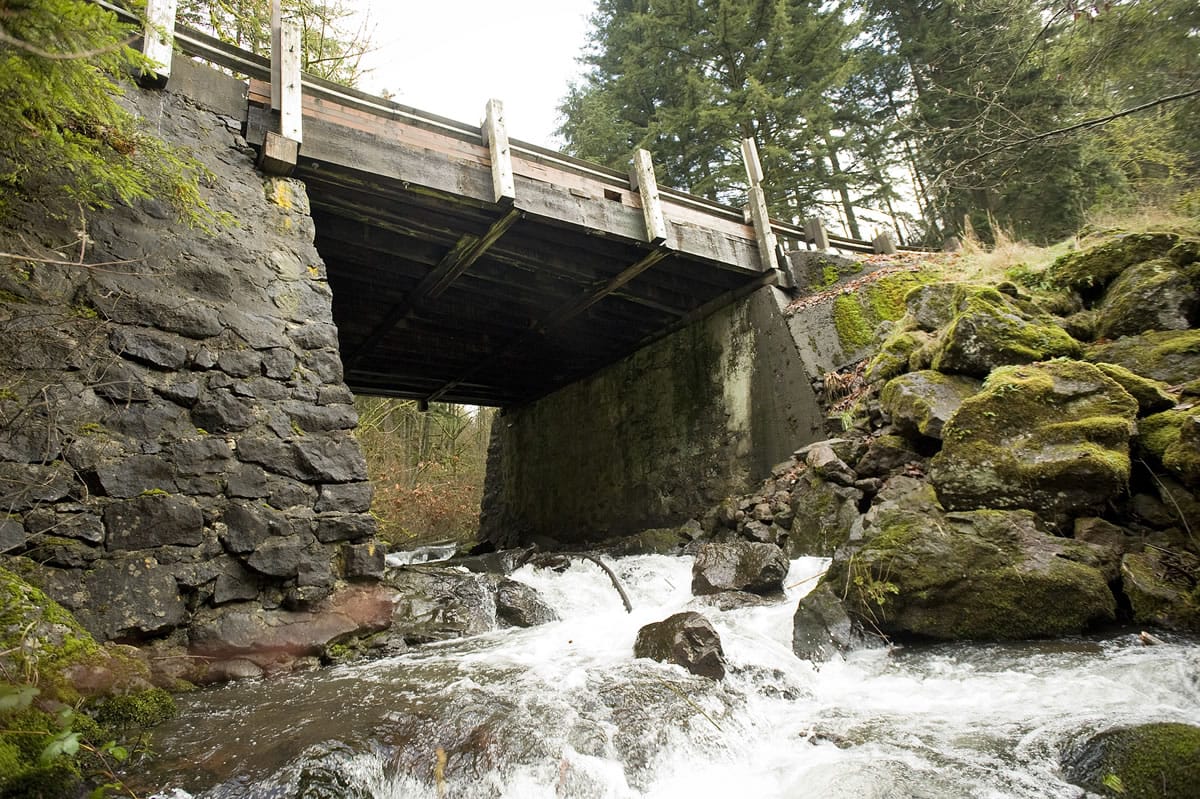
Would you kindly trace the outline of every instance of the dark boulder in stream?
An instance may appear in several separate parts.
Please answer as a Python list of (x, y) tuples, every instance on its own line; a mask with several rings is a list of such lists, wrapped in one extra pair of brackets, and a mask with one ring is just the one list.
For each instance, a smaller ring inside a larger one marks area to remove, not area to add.
[(708, 620), (697, 612), (683, 612), (671, 616), (664, 620), (644, 626), (638, 632), (634, 647), (634, 656), (678, 664), (693, 674), (719, 680), (725, 677), (726, 664), (719, 636)]
[(787, 558), (781, 549), (773, 544), (742, 541), (723, 543), (708, 543), (701, 546), (696, 554), (692, 574), (692, 590), (695, 595), (713, 594), (722, 591), (745, 591), (758, 594), (763, 594), (781, 591), (789, 566)]
[(1063, 757), (1063, 769), (1068, 780), (1090, 791), (1106, 796), (1121, 796), (1130, 799), (1189, 799), (1200, 795), (1200, 727), (1184, 724), (1163, 722), (1109, 730), (1090, 737), (1072, 747)]
[(515, 580), (501, 579), (496, 588), (496, 611), (498, 619), (514, 627), (530, 627), (558, 620), (558, 615), (541, 597), (533, 588)]

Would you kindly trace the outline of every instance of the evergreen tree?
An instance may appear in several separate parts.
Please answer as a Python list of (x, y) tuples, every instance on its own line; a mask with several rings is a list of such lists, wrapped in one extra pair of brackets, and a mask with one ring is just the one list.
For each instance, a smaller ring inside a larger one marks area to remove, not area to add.
[(181, 211), (203, 224), (214, 218), (199, 198), (197, 187), (203, 167), (141, 130), (136, 119), (118, 103), (120, 78), (147, 70), (152, 65), (128, 45), (142, 30), (119, 22), (113, 13), (84, 0), (0, 0), (0, 209), (17, 194), (35, 200), (55, 212), (155, 196), (174, 202)]
[(744, 202), (745, 178), (739, 147), (741, 138), (755, 138), (764, 166), (768, 204), (775, 215), (801, 218), (828, 201), (828, 188), (845, 187), (847, 207), (853, 206), (848, 194), (860, 189), (865, 175), (884, 167), (879, 158), (872, 168), (859, 161), (858, 144), (838, 127), (858, 118), (834, 103), (851, 95), (838, 93), (855, 73), (855, 60), (849, 48), (856, 31), (845, 18), (840, 5), (807, 0), (599, 0), (593, 23), (588, 75), (572, 89), (560, 109), (565, 119), (560, 130), (571, 153), (624, 169), (634, 148), (643, 147), (653, 152), (664, 183), (734, 204)]

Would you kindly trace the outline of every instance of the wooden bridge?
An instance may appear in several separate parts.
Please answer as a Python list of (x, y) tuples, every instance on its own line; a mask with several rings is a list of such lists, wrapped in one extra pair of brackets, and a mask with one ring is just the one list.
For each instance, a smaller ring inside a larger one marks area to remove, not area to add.
[[(172, 1), (151, 0), (144, 48), (163, 68), (149, 80), (162, 84), (169, 78), (172, 50), (164, 31), (172, 31), (175, 50), (248, 76), (245, 117), (246, 140), (261, 150), (260, 166), (305, 182), (316, 227), (316, 245), (327, 267), (347, 382), (355, 392), (439, 401), (504, 406), (528, 401), (588, 375), (766, 285), (790, 285), (778, 236), (822, 244), (820, 227), (804, 229), (768, 219), (760, 183), (762, 176), (753, 141), (743, 142), (751, 203), (744, 211), (657, 186), (649, 152), (637, 151), (628, 175), (506, 137), (501, 103), (489, 102), (481, 127), (469, 126), (300, 73), (298, 34), (275, 12), (272, 60), (236, 49), (202, 33), (174, 25)], [(841, 240), (860, 250), (870, 244)]]

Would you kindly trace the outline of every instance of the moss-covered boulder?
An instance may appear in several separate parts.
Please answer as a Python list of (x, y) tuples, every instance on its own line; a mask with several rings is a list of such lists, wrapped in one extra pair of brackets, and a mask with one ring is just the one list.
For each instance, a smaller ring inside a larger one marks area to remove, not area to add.
[(935, 332), (950, 322), (955, 312), (957, 286), (952, 283), (934, 283), (912, 289), (905, 297), (905, 304), (907, 316), (916, 328), (929, 332)]
[(945, 513), (932, 504), (921, 507), (897, 507), (877, 514), (865, 545), (851, 557), (835, 560), (823, 581), (839, 596), (845, 596), (850, 611), (884, 634), (902, 638), (922, 637), (943, 640), (988, 640), (1033, 638), (1075, 634), (1114, 618), (1116, 605), (1102, 570), (1095, 565), (1103, 558), (1101, 548), (1046, 533), (1032, 512), (987, 510)]
[(1137, 401), (1140, 416), (1152, 414), (1172, 408), (1176, 403), (1176, 396), (1170, 392), (1168, 385), (1163, 382), (1143, 377), (1120, 365), (1101, 362), (1095, 365), (1106, 375), (1115, 381)]
[(858, 504), (863, 497), (863, 492), (853, 487), (834, 484), (808, 472), (801, 477), (801, 482), (792, 492), (792, 507), (793, 515), (787, 540), (788, 557), (810, 556), (829, 557), (848, 540), (854, 523), (859, 515)]
[(1200, 373), (1200, 330), (1182, 330), (1178, 331), (1153, 331), (1134, 336), (1126, 336), (1111, 342), (1094, 345), (1085, 352), (1085, 359), (1093, 363), (1104, 362), (1118, 364), (1139, 375), (1161, 381), (1172, 386), (1179, 385), (1195, 379)]
[(1086, 296), (1097, 296), (1129, 266), (1160, 257), (1168, 253), (1178, 241), (1178, 235), (1171, 233), (1137, 233), (1120, 236), (1084, 250), (1066, 254), (1055, 261), (1046, 274), (1051, 285), (1076, 291)]
[(1168, 629), (1188, 631), (1200, 631), (1200, 588), (1194, 583), (1194, 575), (1200, 572), (1200, 561), (1183, 551), (1174, 552), (1161, 549), (1147, 548), (1144, 553), (1132, 553), (1125, 555), (1121, 562), (1121, 579), (1122, 589), (1132, 605), (1135, 622), (1160, 626)]
[(864, 379), (869, 383), (879, 383), (906, 372), (911, 368), (913, 356), (924, 348), (928, 348), (933, 340), (932, 334), (921, 330), (906, 329), (902, 326), (889, 336), (869, 362), (864, 372)]
[(1192, 799), (1200, 795), (1200, 727), (1175, 722), (1159, 722), (1110, 730), (1089, 737), (1073, 746), (1063, 757), (1063, 768), (1067, 780), (1093, 793), (1126, 799)]
[(932, 361), (932, 368), (942, 372), (964, 374), (984, 377), (993, 369), (1001, 365), (1022, 364), (1063, 356), (1078, 357), (1083, 347), (1065, 331), (1052, 316), (1039, 312), (1030, 304), (1021, 302), (994, 289), (963, 285), (958, 287), (955, 295), (957, 312), (941, 334)]
[(944, 507), (953, 510), (992, 508), (1033, 510), (1048, 521), (1061, 522), (1088, 509), (1097, 508), (1127, 489), (1130, 472), (1129, 440), (1135, 429), (1137, 402), (1113, 380), (1091, 364), (1066, 360), (997, 369), (985, 382), (981, 391), (965, 401), (943, 430), (943, 450), (931, 460), (930, 478)]
[(1185, 330), (1192, 325), (1200, 308), (1200, 299), (1195, 288), (1182, 270), (1166, 257), (1130, 266), (1109, 287), (1098, 309), (1097, 332), (1100, 337), (1111, 338), (1138, 334), (1150, 330)]
[(1162, 460), (1163, 465), (1189, 487), (1195, 489), (1200, 488), (1200, 411), (1194, 409), (1182, 418), (1177, 438), (1166, 447)]
[(1168, 448), (1178, 441), (1181, 429), (1188, 412), (1183, 410), (1170, 409), (1139, 419), (1137, 432), (1134, 442), (1140, 454), (1152, 456), (1161, 462)]
[(922, 370), (901, 375), (889, 381), (882, 390), (880, 395), (881, 407), (890, 417), (898, 431), (910, 437), (925, 436), (940, 439), (944, 425), (954, 414), (965, 400), (976, 393), (982, 384), (978, 379), (961, 375), (948, 375), (932, 370)]

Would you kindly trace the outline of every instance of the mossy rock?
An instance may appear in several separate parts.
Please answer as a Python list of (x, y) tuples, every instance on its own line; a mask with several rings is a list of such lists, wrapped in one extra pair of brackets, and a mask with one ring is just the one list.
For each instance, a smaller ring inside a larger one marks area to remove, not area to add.
[(864, 621), (864, 626), (902, 639), (927, 638), (942, 640), (994, 640), (1050, 637), (1079, 633), (1115, 618), (1115, 601), (1102, 571), (1093, 564), (1100, 560), (1099, 547), (1050, 535), (1041, 529), (1037, 517), (1029, 511), (984, 510), (944, 514), (935, 504), (919, 508), (898, 506), (875, 515), (865, 545), (851, 556), (834, 560), (823, 582), (845, 599), (851, 611)]
[(787, 540), (787, 551), (790, 558), (804, 556), (829, 557), (849, 540), (852, 528), (859, 515), (857, 506), (863, 495), (861, 491), (849, 487), (836, 485), (818, 477), (810, 471), (803, 475), (801, 484), (794, 488), (792, 505), (793, 515)]
[(1200, 488), (1200, 412), (1194, 409), (1181, 422), (1178, 435), (1174, 442), (1170, 443), (1165, 450), (1162, 459), (1163, 465), (1187, 486), (1193, 489)]
[(976, 393), (982, 384), (980, 380), (960, 375), (948, 375), (932, 370), (922, 370), (901, 375), (889, 381), (882, 390), (880, 396), (881, 407), (891, 418), (892, 422), (901, 433), (912, 438), (923, 436), (940, 439), (944, 425), (953, 415), (965, 400)]
[(1099, 314), (1094, 308), (1073, 313), (1063, 318), (1060, 324), (1069, 335), (1081, 342), (1090, 342), (1096, 340), (1099, 320)]
[(1154, 457), (1161, 462), (1168, 448), (1179, 439), (1180, 430), (1187, 415), (1186, 411), (1173, 409), (1150, 415), (1138, 421), (1138, 430), (1134, 440), (1139, 450)]
[(921, 273), (904, 272), (890, 275), (868, 283), (853, 292), (838, 295), (833, 302), (833, 320), (842, 350), (848, 356), (858, 353), (876, 342), (876, 331), (883, 322), (900, 320), (906, 313), (905, 296), (914, 288), (928, 282), (931, 278)]
[(1111, 342), (1094, 345), (1088, 349), (1085, 355), (1086, 360), (1095, 363), (1102, 362), (1118, 364), (1141, 376), (1161, 381), (1172, 386), (1195, 380), (1200, 371), (1200, 330), (1180, 330), (1176, 331), (1153, 331), (1134, 336), (1126, 336)]
[(1195, 288), (1183, 271), (1169, 259), (1161, 258), (1130, 266), (1109, 287), (1098, 309), (1097, 335), (1106, 339), (1142, 333), (1151, 330), (1185, 330), (1192, 326), (1200, 307), (1200, 299)]
[(996, 369), (977, 394), (965, 401), (943, 429), (943, 449), (931, 461), (930, 478), (944, 507), (953, 510), (994, 508), (1034, 510), (1046, 520), (1060, 523), (1087, 510), (1096, 509), (1127, 490), (1130, 471), (1129, 440), (1134, 431), (1137, 403), (1120, 385), (1091, 364), (1065, 360)]
[(1169, 252), (1179, 239), (1174, 233), (1137, 233), (1123, 235), (1087, 249), (1066, 254), (1057, 259), (1047, 272), (1048, 282), (1053, 286), (1077, 291), (1086, 296), (1096, 297), (1129, 266), (1163, 256)]
[(73, 704), (85, 698), (130, 690), (149, 689), (149, 669), (143, 662), (119, 648), (100, 646), (67, 610), (13, 572), (0, 568), (0, 665), (7, 674), (36, 673), (43, 698)]
[(1063, 759), (1064, 772), (1069, 781), (1097, 794), (1125, 799), (1192, 799), (1200, 795), (1200, 727), (1174, 722), (1156, 722), (1101, 732), (1076, 745)]
[(879, 352), (869, 361), (864, 373), (865, 380), (869, 383), (881, 383), (906, 372), (909, 368), (910, 357), (930, 338), (930, 334), (919, 330), (900, 329), (893, 332), (881, 346)]
[(1174, 630), (1200, 632), (1200, 594), (1178, 561), (1187, 555), (1166, 555), (1162, 550), (1148, 549), (1143, 553), (1131, 553), (1124, 556), (1121, 562), (1121, 581), (1123, 593), (1129, 598), (1136, 623), (1151, 624)]
[(1176, 403), (1176, 397), (1170, 393), (1168, 385), (1160, 381), (1145, 378), (1120, 365), (1101, 362), (1095, 365), (1106, 375), (1115, 381), (1137, 401), (1140, 415), (1153, 414), (1173, 407)]
[(956, 290), (955, 283), (933, 283), (912, 289), (905, 297), (905, 305), (907, 314), (916, 328), (929, 332), (935, 332), (949, 323), (955, 314)]
[(931, 367), (945, 373), (957, 373), (983, 377), (998, 366), (1029, 363), (1062, 356), (1079, 357), (1083, 347), (1063, 329), (1054, 318), (991, 288), (960, 285), (956, 293), (956, 314), (941, 334)]
[(1200, 262), (1200, 238), (1183, 238), (1175, 246), (1171, 248), (1167, 255), (1172, 261), (1182, 268), (1184, 268)]

